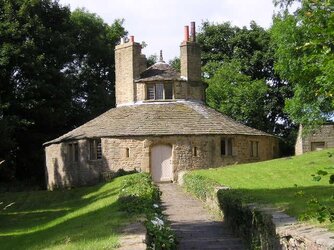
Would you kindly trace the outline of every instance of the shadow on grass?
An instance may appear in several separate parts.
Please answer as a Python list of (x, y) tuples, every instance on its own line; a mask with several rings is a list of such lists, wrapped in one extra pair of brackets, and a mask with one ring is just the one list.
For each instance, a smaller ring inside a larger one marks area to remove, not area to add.
[[(120, 232), (120, 228), (125, 224), (131, 222), (136, 215), (129, 216), (128, 214), (121, 210), (121, 205), (118, 199), (118, 194), (121, 184), (116, 184), (109, 183), (87, 188), (80, 188), (67, 191), (40, 192), (19, 194), (19, 198), (15, 199), (15, 196), (9, 197), (0, 196), (0, 201), (9, 202), (18, 202), (10, 209), (0, 211), (0, 219), (1, 223), (0, 232), (0, 241), (1, 249), (14, 249), (20, 246), (37, 249), (71, 244), (76, 248), (90, 242), (102, 241), (108, 239), (107, 244), (116, 244), (116, 239)], [(112, 185), (116, 187), (105, 188), (105, 185)]]
[(237, 189), (233, 190), (236, 196), (242, 198), (243, 201), (251, 203), (266, 204), (269, 206), (273, 206), (278, 207), (286, 211), (290, 215), (294, 216), (301, 219), (301, 215), (307, 213), (311, 214), (315, 212), (315, 206), (309, 203), (312, 200), (316, 200), (320, 203), (326, 206), (334, 207), (334, 201), (333, 197), (334, 193), (334, 186), (311, 186), (305, 187), (299, 186), (301, 187), (297, 187), (274, 189)]

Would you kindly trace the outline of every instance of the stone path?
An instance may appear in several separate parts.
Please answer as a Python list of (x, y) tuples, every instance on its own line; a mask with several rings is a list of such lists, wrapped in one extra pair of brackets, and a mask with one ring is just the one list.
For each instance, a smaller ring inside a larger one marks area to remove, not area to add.
[(178, 249), (182, 250), (195, 249), (219, 249), (223, 250), (228, 249), (244, 249), (241, 239), (234, 236), (224, 222), (218, 220), (203, 207), (203, 203), (187, 194), (182, 189), (182, 188), (175, 184), (167, 183), (169, 184), (159, 184), (159, 187), (162, 192), (162, 205), (165, 210), (164, 212), (171, 224), (171, 226), (175, 233), (178, 239)]

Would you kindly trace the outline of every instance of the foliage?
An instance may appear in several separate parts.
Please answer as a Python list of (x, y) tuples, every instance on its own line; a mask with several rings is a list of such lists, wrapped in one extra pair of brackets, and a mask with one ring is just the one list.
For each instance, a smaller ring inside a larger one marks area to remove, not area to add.
[[(334, 222), (334, 209), (320, 202), (317, 198), (313, 197), (309, 202), (309, 204), (313, 207), (310, 212), (305, 214), (306, 218), (310, 217), (310, 213), (313, 214), (313, 217), (317, 217), (317, 220), (321, 223), (325, 222), (327, 220), (331, 220), (329, 221)], [(322, 169), (318, 170), (316, 174), (312, 174), (313, 180), (318, 182), (323, 178), (321, 177), (326, 176), (330, 173), (327, 170), (331, 170), (334, 171), (333, 161), (332, 160), (332, 165), (325, 168), (326, 170), (322, 170)], [(331, 174), (329, 178), (329, 184), (334, 184), (334, 174)], [(333, 154), (332, 152), (327, 152), (328, 158), (332, 158)], [(332, 198), (334, 201), (334, 191), (333, 194)]]
[(22, 192), (14, 192), (0, 193), (0, 219), (1, 223), (0, 232), (0, 241), (1, 249), (17, 249), (18, 246), (24, 246), (25, 249), (114, 249), (119, 245), (118, 240), (122, 227), (137, 220), (141, 215), (137, 213), (129, 214), (124, 211), (122, 205), (118, 200), (118, 195), (122, 188), (123, 182), (132, 177), (132, 174), (127, 176), (119, 177), (108, 183), (90, 187), (78, 188), (70, 190)]
[(132, 175), (128, 178), (124, 180), (121, 191), (119, 197), (120, 203), (123, 204), (123, 209), (131, 213), (146, 213), (151, 210), (154, 204), (160, 200), (160, 194), (158, 189), (152, 182), (151, 177), (147, 174), (142, 173), (137, 175)]
[(199, 175), (193, 175), (187, 174), (183, 177), (184, 179), (184, 185), (187, 191), (190, 192), (203, 201), (206, 201), (206, 198), (210, 196), (213, 192), (215, 187), (219, 185), (215, 182), (209, 179)]
[(174, 57), (173, 59), (169, 61), (169, 66), (170, 64), (172, 68), (179, 72), (180, 72), (181, 68), (181, 64), (180, 59), (179, 57)]
[(296, 1), (281, 0), (276, 2), (283, 9), (275, 16), (272, 31), (272, 36), (277, 46), (275, 67), (281, 76), (292, 84), (294, 89), (294, 96), (286, 102), (286, 109), (293, 120), (306, 126), (315, 126), (333, 118), (334, 112), (334, 71), (333, 73), (334, 65), (334, 35), (333, 31), (334, 27), (334, 0), (328, 0), (323, 1), (313, 0), (307, 0), (301, 1), (300, 7), (292, 14), (289, 13), (287, 8), (291, 3)]
[[(328, 166), (332, 166), (331, 158), (329, 158), (326, 150), (308, 153), (300, 156), (279, 159), (263, 162), (246, 164), (230, 167), (226, 167), (214, 169), (194, 171), (192, 174), (208, 178), (222, 185), (230, 187), (238, 192), (238, 198), (247, 203), (269, 204), (284, 210), (288, 214), (311, 223), (318, 224), (317, 206), (308, 206), (309, 201), (315, 197), (321, 205), (326, 206), (330, 208), (334, 207), (334, 199), (332, 198), (334, 191), (333, 185), (329, 184), (327, 178), (323, 178), (318, 182), (314, 182), (311, 175), (319, 170), (324, 169), (328, 172), (328, 176), (334, 174), (334, 170), (329, 168), (325, 169)], [(334, 230), (334, 224), (327, 219), (322, 225), (327, 227), (331, 230)]]
[(212, 78), (208, 79), (207, 82), (209, 86), (206, 93), (207, 99), (207, 103), (212, 107), (231, 117), (252, 127), (256, 127), (259, 129), (267, 130), (267, 116), (264, 105), (268, 88), (264, 80), (251, 80), (251, 77), (241, 73), (240, 70), (240, 64), (234, 62), (223, 63), (215, 72)]
[(291, 87), (287, 82), (280, 79), (274, 69), (274, 54), (275, 46), (272, 42), (270, 32), (257, 25), (255, 22), (251, 22), (250, 28), (245, 27), (241, 28), (233, 26), (228, 22), (220, 24), (205, 22), (202, 25), (201, 31), (198, 35), (198, 40), (202, 47), (203, 76), (208, 84), (207, 93), (207, 103), (212, 107), (225, 113), (235, 119), (243, 123), (270, 133), (283, 137), (287, 151), (291, 154), (293, 147), (293, 142), (296, 128), (283, 110), (285, 99), (292, 96), (292, 91)]
[(149, 67), (156, 63), (158, 60), (158, 58), (156, 54), (152, 54), (154, 55), (150, 55), (147, 59), (147, 66)]
[(175, 236), (171, 229), (166, 222), (166, 220), (162, 214), (162, 211), (160, 205), (160, 191), (153, 183), (151, 177), (147, 174), (143, 173), (141, 174), (134, 175), (124, 180), (120, 194), (118, 199), (121, 205), (123, 210), (128, 212), (130, 214), (137, 213), (145, 214), (147, 218), (145, 225), (147, 229), (148, 239), (147, 246), (148, 244), (148, 249), (176, 249), (176, 243)]
[(106, 110), (114, 105), (114, 45), (125, 32), (121, 21), (117, 20), (110, 26), (103, 22), (101, 18), (84, 10), (77, 10), (71, 13), (68, 7), (61, 6), (57, 1), (43, 0), (0, 1), (0, 116), (0, 135), (4, 134), (4, 141), (0, 147), (0, 159), (6, 160), (7, 172), (15, 173), (15, 177), (20, 180), (27, 180), (44, 183), (44, 152), (41, 144), (56, 137)]

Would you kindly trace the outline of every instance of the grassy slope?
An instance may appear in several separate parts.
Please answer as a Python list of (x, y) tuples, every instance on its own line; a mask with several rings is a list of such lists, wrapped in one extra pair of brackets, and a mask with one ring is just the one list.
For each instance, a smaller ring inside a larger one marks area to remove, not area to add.
[[(313, 181), (311, 174), (315, 174), (319, 170), (325, 170), (334, 174), (334, 156), (329, 158), (327, 152), (334, 152), (334, 149), (314, 152), (295, 157), (278, 159), (264, 162), (240, 165), (214, 169), (194, 171), (196, 173), (214, 180), (223, 185), (229, 186), (240, 191), (243, 199), (247, 201), (273, 205), (284, 209), (289, 214), (297, 217), (301, 219), (306, 214), (314, 217), (307, 220), (311, 222), (316, 223), (314, 212), (315, 208), (307, 203), (314, 197), (323, 204), (334, 207), (334, 185), (328, 184), (329, 176), (324, 176), (320, 182)], [(334, 231), (334, 223), (327, 223), (323, 224)]]
[[(120, 205), (117, 201), (119, 191), (123, 180), (129, 176), (120, 177), (109, 183), (86, 188), (79, 188), (71, 190), (49, 192), (45, 191), (13, 193), (0, 193), (0, 203), (3, 202), (0, 206), (0, 249), (108, 249), (112, 249), (117, 246), (119, 227), (134, 219), (120, 209)], [(12, 202), (16, 203), (5, 210), (2, 209)]]

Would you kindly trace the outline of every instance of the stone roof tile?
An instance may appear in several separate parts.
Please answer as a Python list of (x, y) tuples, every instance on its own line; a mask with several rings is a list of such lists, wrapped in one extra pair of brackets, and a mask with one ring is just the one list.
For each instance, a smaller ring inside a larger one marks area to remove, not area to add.
[(88, 138), (105, 137), (134, 136), (149, 136), (172, 135), (194, 135), (217, 134), (223, 134), (230, 135), (234, 134), (245, 135), (261, 135), (270, 136), (269, 134), (253, 128), (244, 125), (202, 104), (188, 101), (160, 102), (137, 104), (113, 108), (94, 119), (71, 131), (51, 141), (45, 143), (45, 145), (78, 139)]
[(140, 78), (135, 81), (138, 82), (157, 81), (162, 80), (176, 80), (180, 81), (184, 80), (181, 77), (180, 73), (178, 72), (168, 64), (163, 62), (158, 62), (153, 65), (144, 71), (140, 74)]

